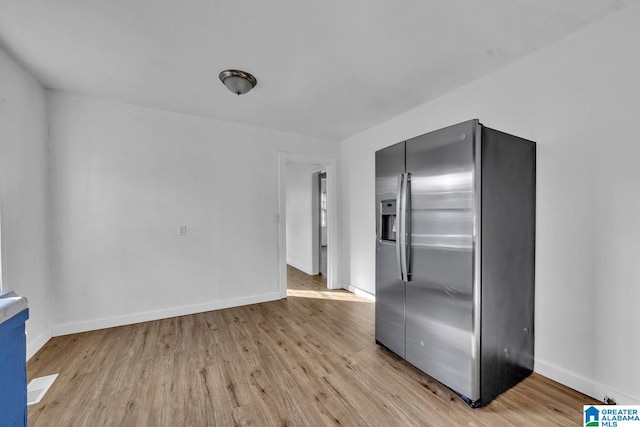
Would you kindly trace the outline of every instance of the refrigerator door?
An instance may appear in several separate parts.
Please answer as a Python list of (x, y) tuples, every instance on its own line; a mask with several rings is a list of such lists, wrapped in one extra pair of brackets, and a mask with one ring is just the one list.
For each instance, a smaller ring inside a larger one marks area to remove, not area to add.
[(474, 302), (477, 292), (474, 288), (475, 191), (474, 142), (478, 122), (474, 120), (433, 132), (407, 141), (406, 146), (406, 168), (411, 177), (411, 247), (410, 274), (406, 289), (406, 360), (426, 373), (472, 401), (479, 400), (477, 335), (474, 331), (476, 310)]
[(398, 195), (401, 191), (400, 178), (404, 172), (405, 158), (405, 143), (402, 142), (376, 152), (376, 288), (375, 323), (376, 341), (402, 357), (405, 355), (405, 288), (400, 267), (399, 237), (400, 225), (398, 215), (401, 200)]

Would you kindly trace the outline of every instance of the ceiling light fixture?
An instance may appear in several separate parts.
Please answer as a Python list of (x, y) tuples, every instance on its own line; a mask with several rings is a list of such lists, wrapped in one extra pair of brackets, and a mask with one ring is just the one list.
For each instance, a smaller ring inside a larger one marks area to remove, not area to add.
[(252, 75), (244, 71), (231, 69), (229, 70), (225, 70), (220, 73), (219, 77), (223, 84), (232, 92), (238, 95), (246, 93), (256, 86), (257, 82), (256, 78)]

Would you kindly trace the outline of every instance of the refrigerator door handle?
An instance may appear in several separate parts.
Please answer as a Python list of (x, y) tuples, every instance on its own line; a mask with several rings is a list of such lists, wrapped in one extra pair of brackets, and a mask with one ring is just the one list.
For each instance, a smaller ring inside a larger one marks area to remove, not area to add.
[(402, 276), (403, 276), (402, 280), (406, 282), (409, 278), (407, 267), (408, 267), (407, 238), (408, 228), (407, 215), (408, 191), (410, 174), (406, 173), (403, 176), (403, 182), (401, 198), (401, 213), (400, 217), (401, 227), (400, 226), (401, 234), (399, 239), (400, 243), (400, 256)]
[(397, 262), (399, 273), (400, 280), (404, 281), (404, 270), (402, 269), (402, 265), (401, 258), (402, 254), (401, 252), (403, 227), (402, 222), (402, 204), (401, 197), (403, 189), (404, 179), (404, 174), (398, 175), (398, 183), (396, 199), (396, 214), (394, 228), (395, 226), (396, 242), (396, 254)]
[(403, 268), (405, 276), (405, 281), (411, 281), (411, 204), (411, 173), (405, 173), (404, 192), (403, 196), (404, 200), (403, 205), (404, 212), (403, 213), (403, 245), (404, 249), (403, 264)]

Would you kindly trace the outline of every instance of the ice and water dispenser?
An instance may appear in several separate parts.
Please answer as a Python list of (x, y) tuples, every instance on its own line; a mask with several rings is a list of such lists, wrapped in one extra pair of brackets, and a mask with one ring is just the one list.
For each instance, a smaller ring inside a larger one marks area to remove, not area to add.
[(390, 199), (381, 201), (381, 210), (380, 208), (381, 215), (381, 240), (396, 242), (396, 199)]

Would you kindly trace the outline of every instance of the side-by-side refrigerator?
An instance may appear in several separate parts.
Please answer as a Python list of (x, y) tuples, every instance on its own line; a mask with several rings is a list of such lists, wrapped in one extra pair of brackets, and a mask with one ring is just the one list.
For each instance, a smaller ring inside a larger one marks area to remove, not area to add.
[(376, 152), (376, 220), (377, 224), (375, 333), (377, 342), (457, 393), (474, 408), (485, 404), (529, 375), (533, 368), (534, 338), (535, 163), (535, 143), (485, 127), (476, 119), (401, 142)]

